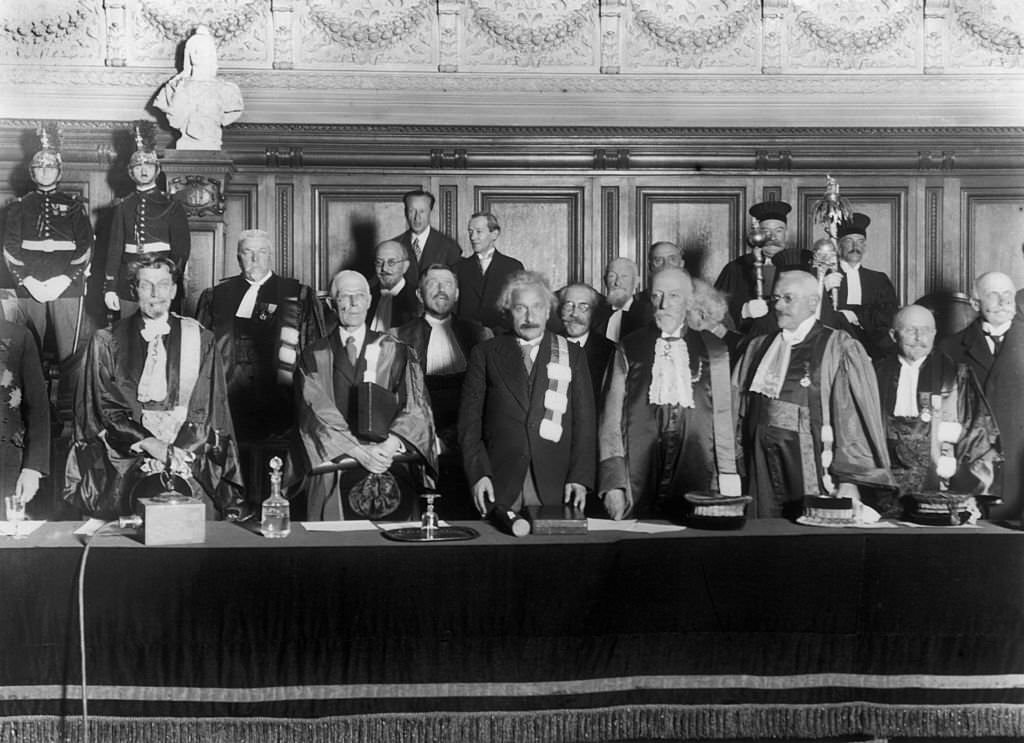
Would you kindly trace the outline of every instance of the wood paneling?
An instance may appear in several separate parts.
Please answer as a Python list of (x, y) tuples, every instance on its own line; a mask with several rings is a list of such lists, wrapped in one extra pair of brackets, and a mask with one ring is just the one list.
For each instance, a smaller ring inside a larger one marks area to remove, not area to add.
[(694, 276), (703, 276), (713, 281), (724, 265), (738, 254), (741, 217), (746, 211), (746, 190), (741, 186), (708, 187), (655, 187), (639, 186), (636, 191), (637, 195), (636, 232), (639, 244), (637, 260), (640, 265), (642, 276), (646, 277), (647, 251), (652, 242), (669, 241), (679, 245), (683, 250), (687, 268)]
[(1017, 287), (1024, 287), (1024, 256), (1021, 251), (1024, 238), (1024, 188), (1017, 189), (1003, 188), (964, 188), (961, 192), (962, 231), (961, 242), (964, 259), (961, 279), (967, 287), (976, 276), (988, 271), (1002, 271), (1013, 278)]
[(478, 211), (489, 211), (498, 218), (502, 233), (497, 244), (500, 250), (519, 259), (527, 268), (544, 272), (555, 289), (568, 283), (581, 280), (584, 275), (584, 219), (583, 208), (585, 191), (584, 187), (534, 186), (501, 186), (477, 185), (474, 190), (474, 199)]

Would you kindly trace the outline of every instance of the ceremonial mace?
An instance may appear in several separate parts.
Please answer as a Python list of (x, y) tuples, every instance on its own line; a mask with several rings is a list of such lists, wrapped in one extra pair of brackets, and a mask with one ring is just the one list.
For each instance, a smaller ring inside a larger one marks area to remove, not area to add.
[[(840, 195), (838, 182), (827, 173), (826, 178), (826, 188), (824, 196), (814, 204), (812, 212), (813, 220), (822, 225), (827, 237), (817, 240), (812, 247), (813, 255), (813, 263), (820, 281), (828, 274), (838, 270), (838, 250), (836, 240), (836, 233), (839, 224), (852, 218), (852, 209), (848, 200)], [(834, 309), (838, 312), (838, 288), (831, 288), (831, 297)]]
[(764, 267), (765, 261), (763, 249), (769, 240), (769, 235), (767, 231), (761, 228), (758, 220), (752, 217), (750, 230), (747, 235), (747, 242), (751, 249), (754, 257), (755, 283), (755, 299), (764, 299)]

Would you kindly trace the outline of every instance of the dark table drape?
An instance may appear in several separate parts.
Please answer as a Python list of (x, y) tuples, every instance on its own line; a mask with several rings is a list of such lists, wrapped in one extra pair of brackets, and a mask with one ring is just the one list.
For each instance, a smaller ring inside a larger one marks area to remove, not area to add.
[[(128, 536), (99, 536), (90, 552), (86, 582), (89, 706), (99, 740), (458, 740), (572, 741), (677, 738), (823, 737), (861, 734), (897, 738), (1024, 736), (1024, 533), (986, 524), (979, 528), (814, 529), (765, 520), (734, 533), (687, 531), (666, 536), (600, 532), (578, 537), (507, 537), (480, 523), (481, 538), (471, 542), (423, 545), (390, 543), (376, 533), (308, 533), (298, 526), (288, 540), (270, 541), (238, 526), (210, 522), (205, 545), (147, 548)], [(80, 706), (76, 582), (82, 547), (72, 524), (53, 522), (20, 543), (6, 538), (0, 546), (0, 740), (77, 736)]]

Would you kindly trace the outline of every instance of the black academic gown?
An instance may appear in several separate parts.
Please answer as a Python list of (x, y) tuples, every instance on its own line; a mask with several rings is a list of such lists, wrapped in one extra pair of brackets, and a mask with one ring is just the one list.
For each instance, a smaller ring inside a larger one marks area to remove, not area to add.
[(955, 361), (967, 364), (977, 377), (992, 411), (999, 429), (1004, 461), (997, 478), (1003, 503), (991, 508), (989, 515), (991, 519), (1021, 519), (1024, 512), (1024, 317), (1018, 312), (1012, 322), (998, 356), (993, 357), (981, 328), (982, 320), (978, 319), (962, 331), (943, 342), (942, 349)]

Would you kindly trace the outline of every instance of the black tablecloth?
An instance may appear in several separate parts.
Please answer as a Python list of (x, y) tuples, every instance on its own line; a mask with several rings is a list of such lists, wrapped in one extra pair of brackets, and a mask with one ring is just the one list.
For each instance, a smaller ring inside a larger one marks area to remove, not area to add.
[[(858, 733), (889, 737), (1024, 736), (1024, 533), (986, 524), (980, 529), (816, 529), (764, 520), (735, 533), (686, 532), (656, 536), (605, 532), (576, 537), (509, 537), (479, 523), (480, 540), (424, 545), (387, 542), (377, 533), (306, 533), (299, 525), (288, 540), (267, 540), (238, 526), (211, 523), (205, 545), (152, 548), (125, 536), (100, 536), (90, 551), (86, 582), (89, 705), (99, 740), (398, 740), (608, 740), (646, 738), (820, 737)], [(22, 542), (0, 539), (0, 738), (75, 734), (80, 706), (76, 582), (82, 547), (72, 524), (54, 522)]]

